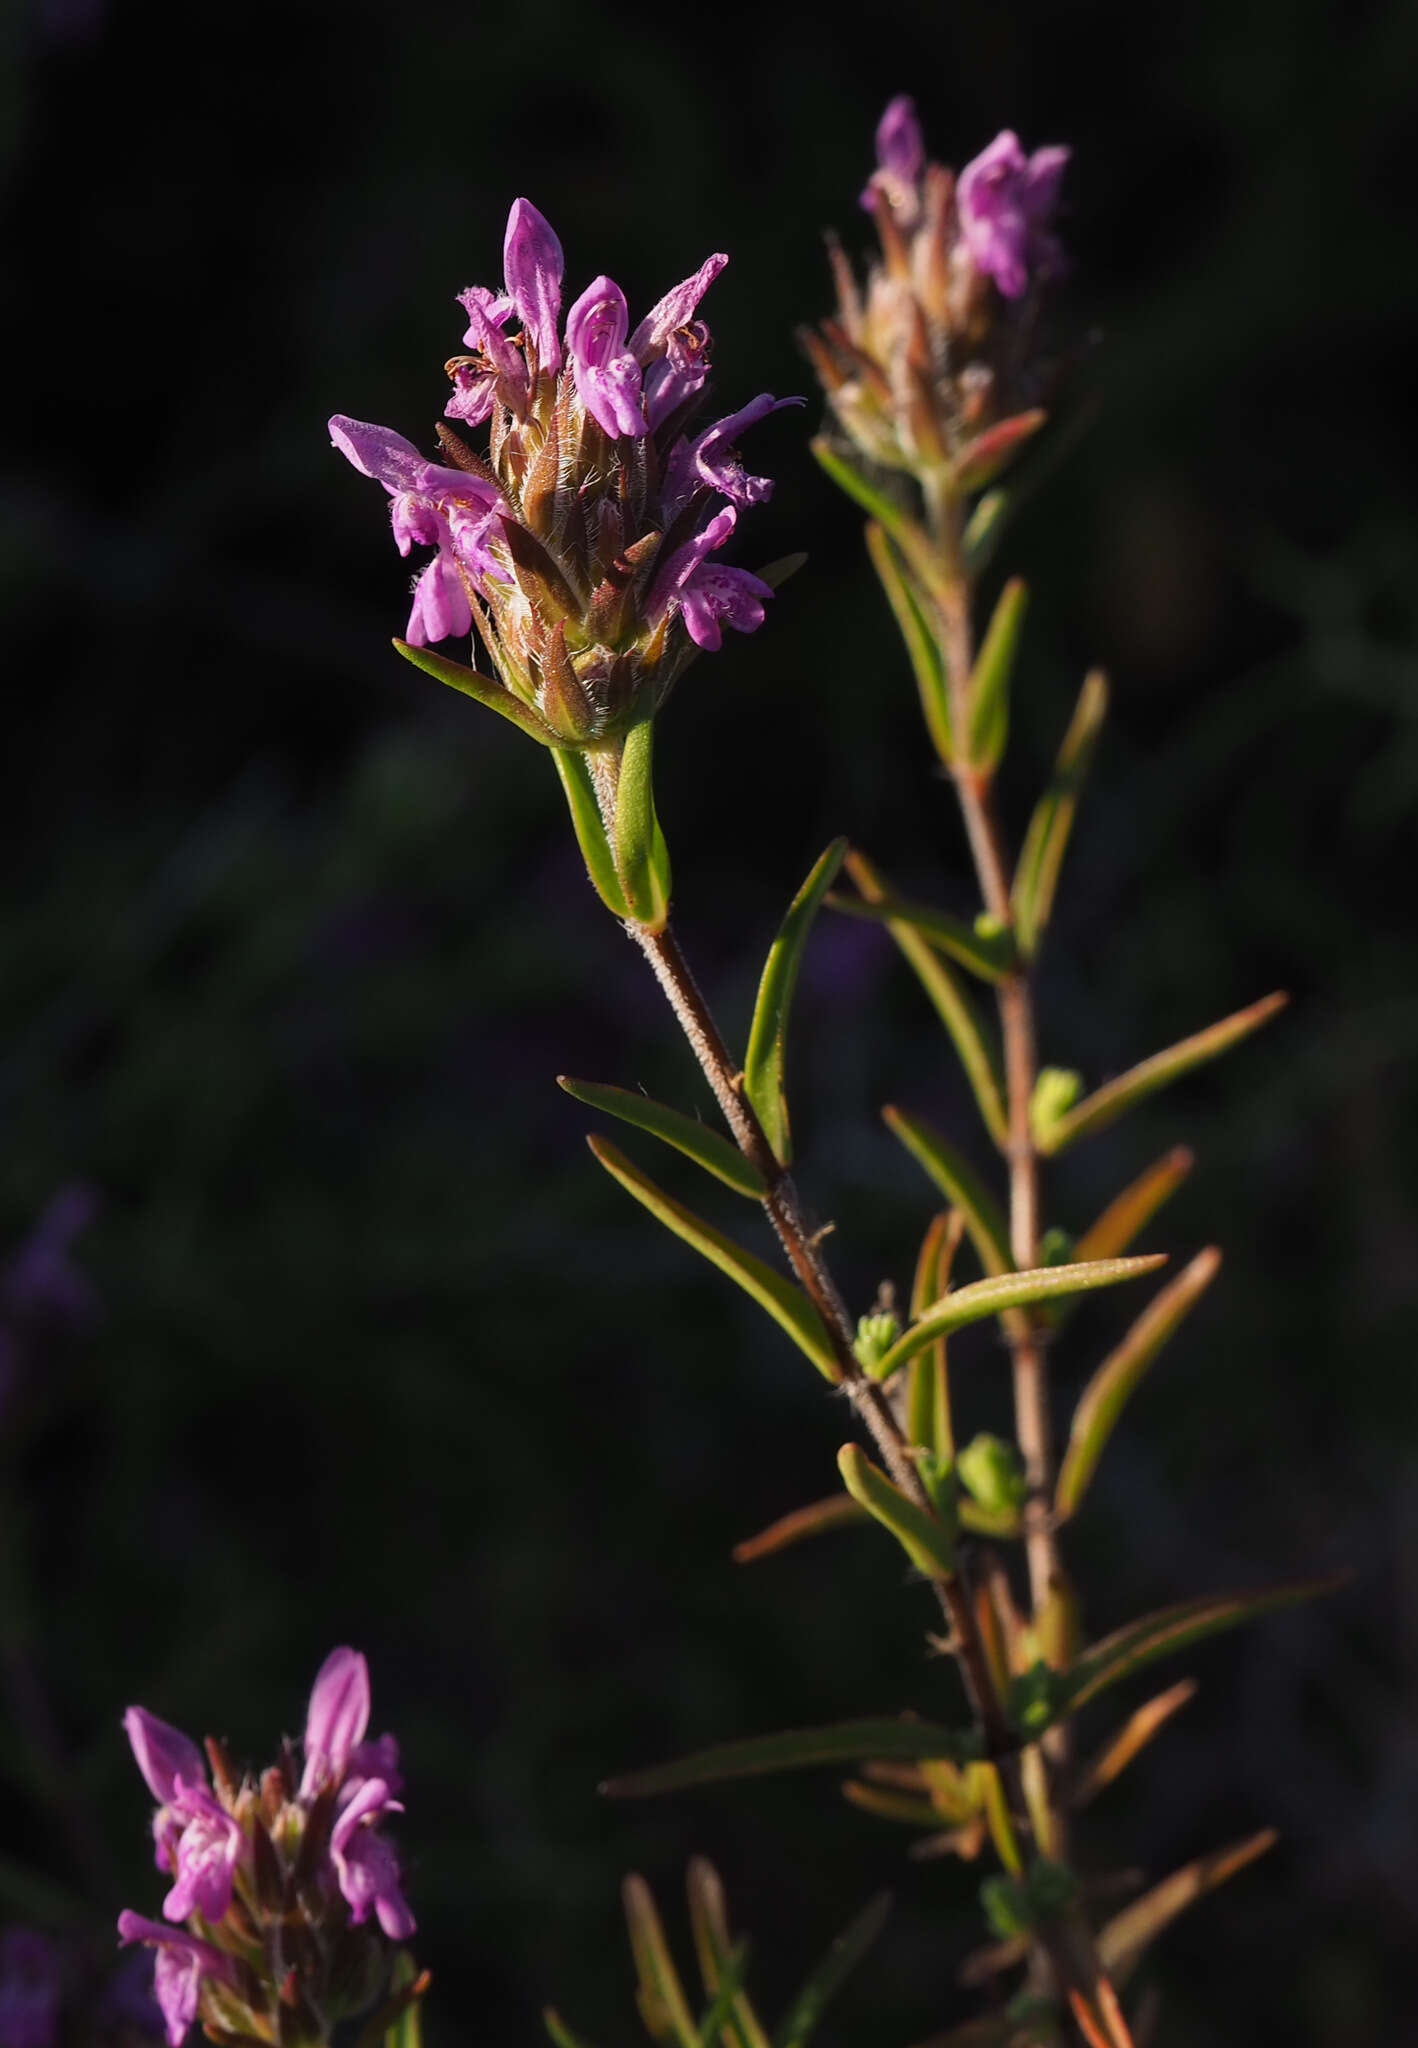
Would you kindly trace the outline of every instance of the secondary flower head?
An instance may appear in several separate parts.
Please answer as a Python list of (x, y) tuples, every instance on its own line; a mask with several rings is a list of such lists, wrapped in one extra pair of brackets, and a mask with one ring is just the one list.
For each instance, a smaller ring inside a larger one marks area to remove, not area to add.
[(261, 1776), (236, 1777), (219, 1742), (206, 1744), (211, 1767), (188, 1736), (139, 1707), (129, 1707), (123, 1721), (136, 1763), (157, 1804), (153, 1825), (157, 1865), (173, 1879), (158, 1922), (126, 1911), (118, 1923), (122, 1940), (156, 1947), (155, 1992), (173, 2045), (196, 2019), (226, 2030), (217, 2038), (323, 2039), (334, 2021), (361, 2013), (389, 1990), (393, 1947), (413, 1934), (415, 1921), (403, 1896), (397, 1857), (380, 1824), (399, 1808), (398, 1746), (390, 1734), (366, 1741), (371, 1698), (367, 1663), (359, 1652), (343, 1646), (330, 1653), (317, 1677), (309, 1703), (300, 1776), (289, 1746)]
[(634, 326), (624, 292), (608, 275), (593, 279), (561, 319), (564, 256), (554, 231), (530, 201), (518, 198), (507, 221), (502, 290), (472, 285), (458, 296), (467, 318), (463, 353), (450, 358), (447, 419), (490, 429), (486, 453), (474, 450), (452, 426), (438, 429), (443, 461), (429, 460), (399, 434), (337, 414), (329, 423), (333, 445), (389, 492), (395, 544), (406, 554), (415, 543), (435, 550), (415, 585), (406, 641), (416, 648), (475, 632), (494, 670), (470, 694), (493, 696), (515, 721), (551, 745), (600, 745), (654, 708), (697, 651), (720, 647), (724, 625), (750, 632), (762, 623), (770, 585), (743, 569), (707, 559), (731, 536), (738, 509), (764, 501), (771, 480), (749, 474), (736, 454), (737, 436), (788, 401), (764, 393), (734, 414), (696, 431), (690, 426), (709, 377), (713, 340), (697, 308), (727, 259), (713, 254)]
[(802, 336), (842, 432), (872, 464), (973, 489), (1043, 418), (1036, 405), (1047, 374), (1036, 342), (1042, 290), (1063, 268), (1062, 251), (1050, 228), (1070, 151), (1054, 145), (1027, 154), (1011, 130), (1000, 135), (956, 176), (928, 159), (912, 100), (901, 95), (889, 104), (877, 129), (877, 165), (861, 197), (876, 223), (881, 250), (860, 286), (840, 246), (829, 245), (839, 303), (835, 316)]

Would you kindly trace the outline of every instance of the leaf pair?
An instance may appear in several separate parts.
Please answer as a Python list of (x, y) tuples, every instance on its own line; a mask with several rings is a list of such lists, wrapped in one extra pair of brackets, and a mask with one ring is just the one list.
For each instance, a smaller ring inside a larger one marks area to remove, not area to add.
[(561, 748), (552, 756), (566, 796), (575, 834), (593, 884), (612, 915), (638, 922), (651, 931), (662, 930), (668, 916), (671, 882), (669, 855), (653, 802), (653, 718), (646, 717), (633, 726), (623, 739), (600, 750), (602, 774), (614, 787), (614, 805), (609, 824), (597, 786), (592, 764), (585, 750)]

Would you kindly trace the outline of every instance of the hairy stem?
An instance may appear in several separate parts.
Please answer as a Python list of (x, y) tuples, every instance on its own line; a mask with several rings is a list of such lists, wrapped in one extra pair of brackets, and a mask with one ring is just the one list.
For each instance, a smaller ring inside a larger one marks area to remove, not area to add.
[[(851, 1318), (822, 1255), (820, 1235), (809, 1226), (792, 1174), (777, 1158), (742, 1087), (742, 1078), (670, 926), (656, 933), (631, 920), (625, 928), (645, 955), (706, 1078), (739, 1150), (761, 1172), (767, 1187), (762, 1201), (794, 1272), (826, 1325), (847, 1395), (872, 1438), (897, 1486), (927, 1512), (934, 1513), (898, 1420), (882, 1387), (863, 1371), (855, 1355)], [(933, 1579), (971, 1708), (983, 1734), (988, 1754), (1014, 1762), (1015, 1744), (994, 1685), (967, 1589), (958, 1575)]]

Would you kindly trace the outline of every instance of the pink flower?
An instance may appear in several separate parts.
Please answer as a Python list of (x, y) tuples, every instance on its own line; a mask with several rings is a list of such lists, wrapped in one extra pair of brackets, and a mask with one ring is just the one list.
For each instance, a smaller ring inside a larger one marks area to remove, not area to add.
[(351, 1922), (361, 1925), (373, 1909), (384, 1933), (393, 1941), (404, 1940), (415, 1931), (416, 1922), (402, 1894), (397, 1856), (389, 1842), (376, 1832), (376, 1823), (386, 1813), (404, 1810), (390, 1795), (388, 1785), (378, 1778), (365, 1779), (337, 1817), (331, 1836), (331, 1854), (341, 1891), (351, 1909)]
[(300, 1797), (308, 1800), (328, 1782), (338, 1786), (343, 1779), (352, 1754), (365, 1736), (372, 1707), (367, 1659), (349, 1647), (339, 1647), (329, 1654), (317, 1675), (310, 1698), (304, 1739), (305, 1767), (300, 1789)]
[(230, 1902), (235, 1872), (247, 1852), (246, 1839), (237, 1823), (212, 1795), (202, 1755), (186, 1735), (135, 1705), (123, 1717), (133, 1754), (147, 1785), (159, 1803), (154, 1819), (157, 1864), (175, 1878), (162, 1906), (166, 1917), (178, 1923), (197, 1910), (211, 1923), (222, 1919)]
[(181, 1928), (168, 1927), (125, 1909), (118, 1917), (118, 1932), (123, 1943), (141, 1942), (157, 1948), (154, 1990), (166, 2027), (170, 2048), (180, 2048), (198, 2015), (203, 1985), (210, 1980), (231, 1986), (237, 1979), (233, 1962), (209, 1943)]
[(992, 278), (1005, 298), (1021, 298), (1032, 274), (1058, 268), (1062, 252), (1047, 226), (1056, 208), (1061, 180), (1071, 153), (1065, 146), (1048, 146), (1026, 155), (1015, 132), (1005, 130), (961, 172), (955, 193), (964, 240), (977, 269)]

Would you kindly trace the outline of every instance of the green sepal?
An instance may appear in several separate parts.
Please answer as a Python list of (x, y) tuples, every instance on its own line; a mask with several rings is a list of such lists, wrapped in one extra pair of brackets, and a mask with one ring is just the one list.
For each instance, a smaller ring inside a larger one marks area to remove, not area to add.
[(614, 828), (616, 866), (631, 916), (650, 931), (662, 931), (668, 916), (670, 888), (668, 853), (656, 815), (653, 792), (653, 716), (646, 716), (630, 727), (624, 737), (617, 789)]
[(832, 1998), (878, 1937), (892, 1908), (891, 1894), (883, 1892), (876, 1895), (834, 1940), (797, 1992), (774, 2035), (772, 2048), (806, 2048)]
[(575, 1099), (657, 1137), (692, 1160), (729, 1187), (750, 1199), (761, 1200), (766, 1192), (766, 1183), (756, 1167), (727, 1139), (697, 1119), (635, 1091), (608, 1084), (597, 1084), (562, 1075), (557, 1077), (558, 1085)]
[(700, 2029), (703, 2048), (721, 2048), (721, 2036), (731, 2035), (738, 2048), (769, 2048), (768, 2037), (743, 1987), (747, 1944), (732, 1942), (723, 1885), (713, 1865), (703, 1856), (694, 1856), (687, 1869), (687, 1891), (692, 1933), (704, 1989), (714, 2002)]
[(699, 2048), (699, 2035), (665, 1937), (663, 1926), (650, 1888), (639, 1874), (632, 1873), (623, 1880), (622, 1898), (637, 1976), (637, 2004), (645, 2027), (657, 2044), (675, 2040), (681, 2048)]
[(1330, 1592), (1345, 1582), (1345, 1574), (1287, 1584), (1251, 1594), (1214, 1595), (1181, 1602), (1135, 1621), (1083, 1651), (1064, 1675), (1062, 1710), (1071, 1713), (1109, 1687), (1161, 1657), (1186, 1648), (1204, 1638), (1267, 1613)]
[(1041, 1149), (1052, 1155), (1062, 1151), (1066, 1146), (1101, 1129), (1149, 1095), (1224, 1052), (1253, 1033), (1284, 1007), (1289, 997), (1277, 991), (1142, 1062), (1088, 1096), (1053, 1125)]
[(768, 954), (762, 974), (744, 1062), (744, 1087), (777, 1159), (786, 1166), (792, 1157), (789, 1121), (783, 1081), (784, 1043), (790, 1008), (807, 937), (821, 903), (839, 869), (847, 847), (845, 838), (834, 840), (817, 861), (792, 902)]
[(1215, 1277), (1222, 1261), (1218, 1247), (1205, 1248), (1157, 1295), (1090, 1379), (1074, 1410), (1068, 1443), (1057, 1481), (1055, 1508), (1061, 1520), (1075, 1515), (1122, 1410), (1156, 1357)]
[(827, 899), (829, 907), (841, 913), (884, 924), (899, 922), (911, 928), (932, 945), (992, 984), (1000, 984), (1018, 962), (1013, 936), (1007, 927), (994, 927), (978, 919), (974, 924), (932, 907), (886, 894), (878, 901), (832, 893)]
[(904, 562), (900, 548), (881, 524), (873, 520), (866, 528), (866, 545), (911, 661), (927, 729), (941, 761), (948, 767), (954, 761), (954, 751), (948, 684), (940, 642)]
[(630, 915), (597, 799), (586, 755), (580, 750), (559, 747), (551, 756), (565, 792), (575, 833), (591, 882), (612, 914), (623, 921)]
[(473, 668), (422, 648), (418, 648), (397, 637), (391, 643), (400, 655), (420, 670), (498, 713), (541, 744), (557, 751), (574, 748), (574, 744), (556, 734), (529, 708), (494, 679), (483, 675)]
[[(997, 1050), (988, 1039), (955, 970), (912, 927), (898, 920), (887, 920), (892, 937), (911, 966), (951, 1038), (991, 1138), (1003, 1150), (1009, 1143), (1008, 1121), (1004, 1105)], [(864, 899), (872, 903), (888, 893), (882, 878), (865, 856), (855, 849), (847, 856), (846, 865)]]
[(998, 1276), (1012, 1271), (1004, 1218), (998, 1204), (971, 1164), (931, 1124), (893, 1105), (886, 1105), (881, 1112), (887, 1126), (963, 1216), (965, 1226), (987, 1275)]
[(1034, 957), (1050, 919), (1060, 871), (1075, 816), (1078, 797), (1107, 711), (1108, 693), (1106, 679), (1101, 671), (1092, 671), (1085, 680), (1075, 710), (1056, 759), (1051, 779), (1032, 815), (1020, 853), (1011, 894), (1014, 927), (1020, 949), (1026, 959)]
[(859, 1719), (810, 1729), (783, 1731), (766, 1736), (722, 1744), (671, 1762), (626, 1774), (604, 1782), (598, 1789), (609, 1797), (638, 1797), (803, 1768), (861, 1762), (868, 1759), (919, 1761), (941, 1758), (960, 1764), (972, 1762), (980, 1752), (976, 1733), (955, 1731), (907, 1716)]
[(849, 1494), (894, 1536), (914, 1566), (930, 1578), (952, 1577), (955, 1570), (953, 1530), (947, 1524), (903, 1494), (856, 1444), (846, 1444), (838, 1453), (838, 1467)]
[(877, 1367), (873, 1377), (883, 1382), (919, 1351), (938, 1337), (968, 1324), (1005, 1311), (1121, 1283), (1165, 1263), (1162, 1254), (1144, 1257), (1090, 1262), (1007, 1273), (977, 1281), (954, 1291), (918, 1320), (896, 1343)]
[(774, 1318), (830, 1383), (840, 1384), (842, 1372), (823, 1322), (811, 1300), (789, 1281), (663, 1191), (609, 1142), (592, 1135), (587, 1144), (603, 1168), (676, 1235), (724, 1272)]
[(1194, 1859), (1137, 1899), (1102, 1927), (1098, 1935), (1098, 1959), (1116, 1985), (1124, 1984), (1152, 1940), (1185, 1909), (1268, 1851), (1279, 1838), (1276, 1829), (1267, 1828), (1226, 1848)]
[(1027, 605), (1027, 589), (1022, 579), (1014, 578), (1005, 585), (978, 653), (970, 679), (968, 700), (969, 710), (968, 755), (972, 768), (986, 772), (993, 771), (1003, 755), (1008, 731), (1010, 681)]

